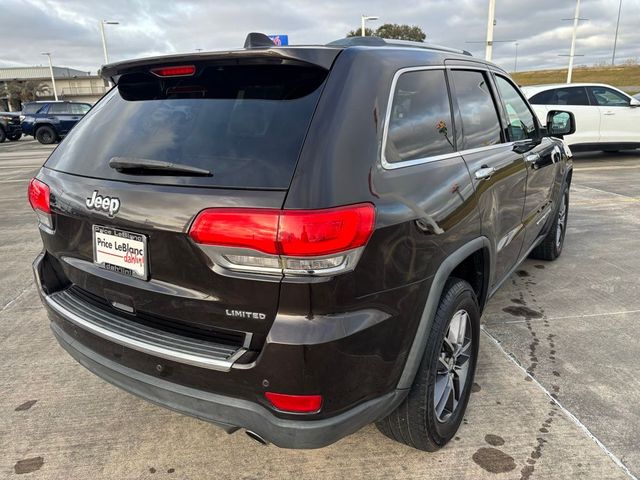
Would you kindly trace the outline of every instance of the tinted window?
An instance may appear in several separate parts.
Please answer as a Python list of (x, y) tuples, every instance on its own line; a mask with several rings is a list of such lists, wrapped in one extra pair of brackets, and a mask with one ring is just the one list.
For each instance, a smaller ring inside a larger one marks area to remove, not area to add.
[(531, 139), (536, 136), (536, 125), (533, 114), (521, 96), (513, 85), (504, 78), (500, 76), (496, 76), (496, 82), (507, 118), (507, 136), (510, 141), (516, 141), (520, 140)]
[(590, 105), (585, 87), (565, 87), (563, 88), (551, 89), (537, 94), (530, 99), (530, 103), (534, 104), (553, 105), (572, 105), (577, 106), (586, 105)]
[(450, 103), (443, 69), (402, 73), (398, 79), (395, 88), (391, 110), (385, 150), (385, 159), (389, 162), (397, 162), (422, 158), (450, 153), (454, 151)]
[(501, 143), (500, 126), (497, 113), (484, 72), (456, 70), (452, 72), (452, 78), (455, 89), (455, 93), (462, 119), (463, 141), (463, 149), (468, 149), (482, 147)]
[(49, 108), (48, 113), (51, 114), (66, 114), (71, 113), (71, 109), (69, 104), (65, 103), (52, 103)]
[(24, 105), (22, 110), (22, 114), (27, 115), (31, 114), (35, 114), (37, 112), (47, 104), (37, 103), (30, 103)]
[(629, 106), (630, 102), (629, 98), (615, 91), (605, 87), (590, 87), (596, 102), (598, 106), (618, 107), (622, 106), (624, 107)]
[(86, 114), (89, 110), (90, 106), (86, 104), (70, 104), (71, 109), (71, 113), (77, 115), (82, 115)]
[[(91, 177), (164, 184), (183, 184), (230, 187), (283, 188), (288, 187), (327, 72), (321, 68), (292, 65), (216, 65), (200, 66), (198, 74), (192, 77), (157, 78), (150, 74), (139, 74), (119, 79), (119, 86), (98, 103), (78, 124), (49, 159), (47, 166), (54, 169)], [(113, 156), (157, 160), (183, 164), (211, 171), (213, 175), (209, 177), (164, 176), (120, 173), (108, 166), (109, 161)]]
[(552, 90), (547, 90), (549, 91), (544, 91), (534, 95), (529, 99), (529, 102), (533, 105), (543, 105), (550, 104), (550, 102)]

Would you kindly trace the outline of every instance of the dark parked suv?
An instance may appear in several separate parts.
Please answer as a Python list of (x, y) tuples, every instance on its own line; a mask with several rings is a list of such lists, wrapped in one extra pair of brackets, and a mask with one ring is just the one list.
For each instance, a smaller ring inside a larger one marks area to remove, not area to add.
[(0, 112), (0, 143), (3, 143), (7, 139), (11, 141), (16, 141), (20, 139), (22, 135), (22, 132), (20, 118), (20, 113), (12, 112)]
[(570, 134), (575, 126), (571, 114), (550, 111), (547, 125), (540, 125), (513, 81), (499, 67), (447, 48), (373, 39), (342, 40), (326, 46), (276, 47), (261, 34), (250, 34), (243, 50), (158, 57), (106, 65), (101, 74), (117, 85), (87, 115), (52, 154), (29, 186), (29, 199), (37, 215), (44, 248), (34, 263), (35, 278), (58, 341), (78, 362), (107, 381), (152, 402), (218, 424), (230, 432), (244, 427), (253, 438), (292, 448), (321, 448), (375, 421), (384, 434), (421, 450), (436, 450), (452, 438), (465, 412), (478, 356), (480, 316), (488, 299), (527, 256), (552, 260), (562, 253), (572, 169), (569, 149), (549, 134)]
[(23, 105), (22, 129), (24, 134), (34, 136), (41, 144), (50, 144), (58, 141), (69, 133), (69, 132), (90, 109), (92, 105), (85, 103), (62, 101), (38, 101), (36, 102), (30, 102)]

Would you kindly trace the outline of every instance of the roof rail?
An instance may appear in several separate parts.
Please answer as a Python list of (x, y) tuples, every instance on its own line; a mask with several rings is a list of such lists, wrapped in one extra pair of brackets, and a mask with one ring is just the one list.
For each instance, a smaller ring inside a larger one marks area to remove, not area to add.
[(384, 39), (380, 37), (372, 36), (367, 36), (365, 37), (349, 37), (333, 41), (327, 44), (331, 46), (341, 46), (345, 47), (356, 46), (389, 46), (417, 48), (440, 51), (461, 54), (469, 56), (472, 56), (471, 53), (465, 50), (456, 49), (443, 46), (420, 42), (391, 39)]

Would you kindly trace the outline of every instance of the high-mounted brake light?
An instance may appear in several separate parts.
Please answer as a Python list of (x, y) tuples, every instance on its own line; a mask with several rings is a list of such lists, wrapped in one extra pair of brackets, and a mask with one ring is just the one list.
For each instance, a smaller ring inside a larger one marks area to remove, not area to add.
[(37, 216), (40, 224), (50, 230), (53, 230), (53, 221), (51, 216), (50, 201), (50, 190), (48, 185), (41, 181), (33, 177), (29, 184), (28, 191), (28, 196), (29, 202)]
[(265, 396), (276, 409), (287, 412), (298, 413), (316, 413), (321, 409), (322, 403), (322, 395), (292, 395), (269, 392), (265, 392)]
[(220, 247), (219, 264), (230, 269), (271, 273), (329, 274), (352, 269), (373, 231), (375, 220), (375, 210), (372, 204), (362, 204), (319, 210), (277, 210), (271, 209), (213, 208), (202, 211), (195, 220), (189, 232), (192, 239), (198, 244)]
[(157, 76), (162, 77), (170, 77), (191, 76), (195, 74), (196, 68), (194, 65), (186, 65), (182, 66), (178, 66), (160, 67), (150, 69), (150, 72)]

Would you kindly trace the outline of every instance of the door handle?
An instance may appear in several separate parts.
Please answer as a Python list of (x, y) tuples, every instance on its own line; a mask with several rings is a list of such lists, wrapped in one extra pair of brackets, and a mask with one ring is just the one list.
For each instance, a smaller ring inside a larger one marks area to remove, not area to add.
[(608, 111), (610, 112), (605, 112), (604, 115), (610, 116), (615, 115), (615, 112)]
[(533, 153), (526, 156), (525, 159), (528, 163), (534, 163), (540, 160), (540, 155), (537, 153)]
[(481, 168), (475, 172), (475, 178), (478, 180), (482, 180), (490, 178), (495, 172), (497, 170), (493, 167), (483, 167)]

